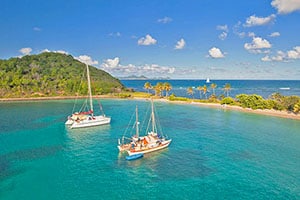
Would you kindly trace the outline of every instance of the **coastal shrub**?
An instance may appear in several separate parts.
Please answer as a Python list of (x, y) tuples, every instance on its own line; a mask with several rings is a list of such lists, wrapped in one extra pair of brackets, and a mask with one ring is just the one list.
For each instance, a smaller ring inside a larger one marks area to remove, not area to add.
[(285, 110), (285, 109), (282, 103), (280, 103), (276, 101), (272, 100), (274, 102), (273, 109), (276, 110), (280, 110), (278, 111), (284, 110)]
[(119, 97), (122, 98), (127, 98), (131, 97), (131, 94), (127, 93), (119, 93)]
[(231, 97), (226, 97), (221, 100), (221, 105), (225, 104), (228, 105), (234, 105), (235, 102), (233, 98)]
[(300, 97), (298, 96), (284, 96), (279, 93), (275, 93), (270, 96), (270, 99), (274, 100), (276, 103), (274, 109), (279, 110), (283, 110), (294, 111), (294, 108), (296, 104), (300, 101)]
[(277, 106), (277, 104), (274, 100), (268, 99), (266, 101), (265, 99), (266, 106), (265, 104), (265, 109), (275, 109)]
[(167, 98), (171, 101), (174, 100), (175, 96), (176, 97), (173, 93)]
[(300, 100), (294, 105), (293, 110), (294, 113), (299, 113), (300, 111)]
[(171, 94), (168, 99), (171, 101), (188, 101), (188, 98), (184, 97), (177, 97), (173, 94)]
[(238, 95), (237, 94), (236, 98), (240, 104), (240, 106), (244, 108), (259, 109), (269, 109), (270, 107), (269, 102), (264, 99), (263, 98), (262, 96), (254, 94), (250, 95), (242, 94)]
[(219, 102), (219, 101), (216, 95), (215, 96), (214, 94), (210, 96), (208, 100), (208, 101), (212, 103), (216, 103)]
[(289, 111), (293, 111), (294, 107), (300, 100), (300, 98), (297, 96), (286, 96), (284, 99), (283, 106), (284, 104), (285, 109)]

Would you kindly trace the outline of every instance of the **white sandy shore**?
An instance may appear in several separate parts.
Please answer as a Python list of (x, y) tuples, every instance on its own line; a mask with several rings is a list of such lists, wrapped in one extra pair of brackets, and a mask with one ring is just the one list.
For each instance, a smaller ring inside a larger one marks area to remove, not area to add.
[(278, 117), (291, 119), (295, 119), (300, 120), (300, 115), (291, 112), (274, 110), (269, 110), (267, 109), (263, 110), (259, 109), (255, 110), (248, 108), (243, 108), (238, 106), (224, 105), (219, 104), (215, 103), (210, 103), (192, 102), (175, 101), (171, 101), (164, 99), (160, 99), (160, 101), (162, 101), (179, 104), (191, 104), (196, 105), (213, 108), (217, 109), (230, 110), (234, 110), (242, 112), (252, 113), (265, 115)]
[[(170, 101), (166, 99), (154, 99), (155, 101), (159, 101), (178, 104), (191, 104), (195, 105), (208, 107), (217, 109), (230, 110), (234, 110), (244, 112), (259, 114), (278, 117), (292, 119), (300, 120), (300, 114), (296, 114), (291, 112), (274, 110), (263, 110), (259, 109), (255, 110), (248, 108), (244, 108), (237, 106), (233, 106), (227, 105), (225, 106), (220, 104), (214, 103), (204, 103), (196, 102), (190, 101), (192, 102), (178, 101)], [(74, 96), (65, 96), (61, 97), (59, 96), (57, 97), (44, 97), (24, 98), (0, 98), (0, 102), (21, 101), (30, 101), (51, 100), (57, 100), (70, 99), (83, 98), (87, 98), (84, 96), (80, 97)], [(100, 96), (93, 96), (96, 98), (118, 98), (111, 95), (102, 95)], [(133, 98), (136, 99), (148, 99), (146, 98)]]

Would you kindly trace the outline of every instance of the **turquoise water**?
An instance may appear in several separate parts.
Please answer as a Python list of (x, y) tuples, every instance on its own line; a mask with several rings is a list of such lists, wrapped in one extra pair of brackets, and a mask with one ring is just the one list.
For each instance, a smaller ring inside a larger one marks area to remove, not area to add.
[(77, 199), (89, 200), (98, 199), (300, 199), (300, 122), (296, 120), (285, 119), (246, 113), (201, 107), (194, 105), (178, 105), (160, 102), (155, 102), (156, 107), (163, 130), (173, 140), (168, 149), (146, 155), (141, 159), (133, 161), (125, 161), (125, 154), (119, 154), (117, 147), (117, 139), (122, 136), (134, 111), (136, 104), (139, 108), (141, 121), (143, 121), (143, 113), (149, 106), (149, 101), (119, 100), (112, 100), (106, 99), (101, 101), (107, 115), (112, 116), (112, 121), (110, 125), (85, 129), (69, 130), (64, 124), (66, 117), (72, 111), (74, 100), (53, 101), (0, 103), (0, 198), (5, 200), (14, 199), (64, 199), (68, 200)]

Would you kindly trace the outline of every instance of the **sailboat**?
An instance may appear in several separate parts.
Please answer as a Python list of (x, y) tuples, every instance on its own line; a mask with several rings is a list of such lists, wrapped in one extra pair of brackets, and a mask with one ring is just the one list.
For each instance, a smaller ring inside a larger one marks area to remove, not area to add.
[(93, 103), (93, 99), (91, 89), (91, 84), (89, 71), (89, 67), (86, 63), (87, 79), (88, 83), (89, 103), (89, 110), (87, 111), (81, 111), (73, 113), (71, 116), (70, 115), (65, 123), (65, 124), (70, 126), (70, 128), (81, 128), (86, 127), (97, 126), (107, 124), (109, 124), (112, 118), (105, 116), (104, 112), (102, 115), (94, 115)]
[[(123, 136), (121, 140), (119, 138), (118, 143), (118, 148), (120, 152), (127, 152), (129, 156), (131, 156), (139, 154), (144, 154), (163, 149), (169, 146), (172, 140), (165, 137), (162, 133), (163, 132), (158, 133), (157, 127), (158, 125), (157, 121), (156, 121), (154, 109), (153, 101), (151, 98), (151, 114), (149, 120), (148, 126), (146, 132), (147, 134), (143, 136), (140, 136), (139, 124), (140, 124), (138, 120), (138, 108), (137, 106), (135, 111), (136, 115), (136, 119), (134, 125), (136, 129), (135, 135), (134, 135), (130, 138)], [(149, 131), (148, 133), (148, 129), (152, 129)]]
[(210, 79), (208, 77), (206, 80), (206, 83), (210, 83)]

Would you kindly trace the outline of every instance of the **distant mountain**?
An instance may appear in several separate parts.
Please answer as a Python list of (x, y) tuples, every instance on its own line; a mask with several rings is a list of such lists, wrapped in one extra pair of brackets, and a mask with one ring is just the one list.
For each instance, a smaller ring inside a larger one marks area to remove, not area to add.
[[(61, 96), (76, 95), (77, 93), (80, 95), (87, 95), (86, 66), (82, 63), (75, 59), (70, 55), (61, 54), (59, 53), (46, 52), (36, 55), (28, 55), (21, 58), (11, 58), (7, 60), (0, 60), (0, 98), (11, 97), (21, 97), (44, 96)], [(91, 66), (90, 67), (90, 73), (91, 77), (93, 94), (96, 95), (109, 93), (113, 91), (124, 89), (124, 87), (120, 81), (104, 71)]]
[(168, 80), (171, 78), (167, 77), (159, 77), (149, 78), (143, 75), (139, 76), (133, 75), (125, 77), (119, 77), (119, 79), (124, 80)]
[(147, 80), (150, 79), (145, 76), (141, 75), (141, 76), (132, 75), (130, 76), (124, 77), (120, 77), (121, 80)]

